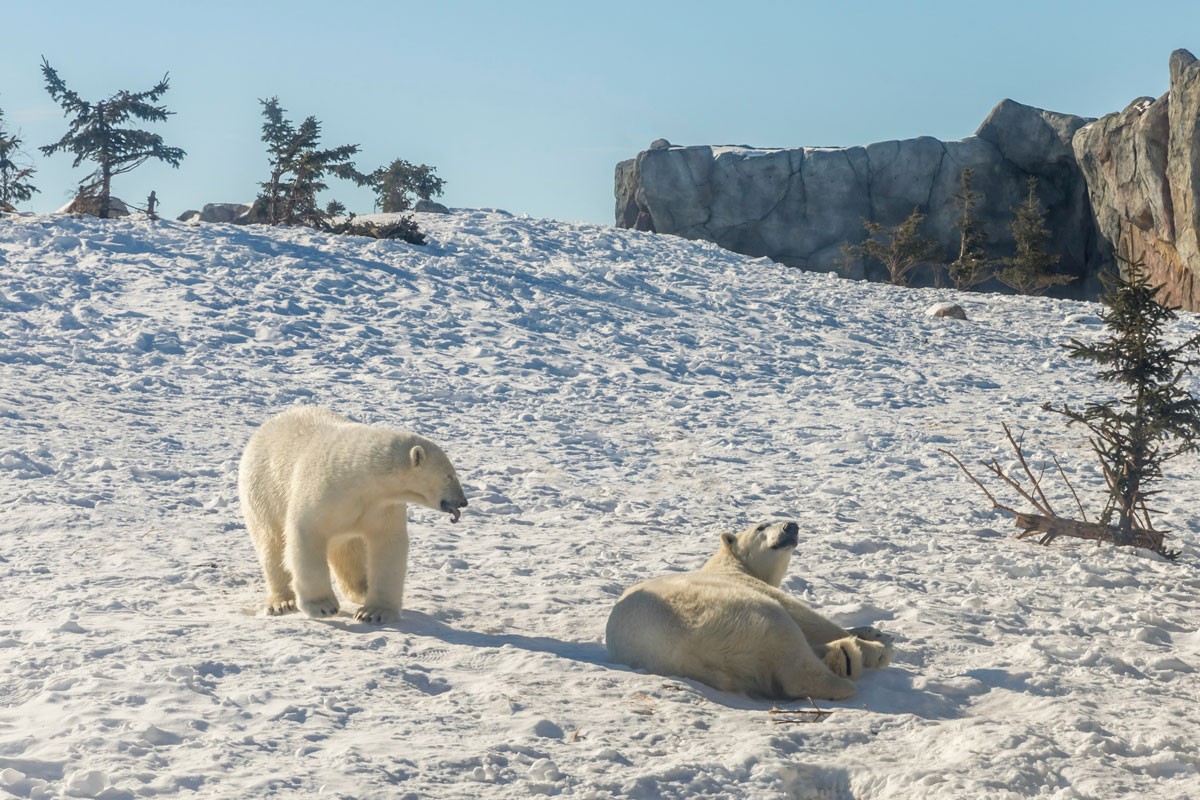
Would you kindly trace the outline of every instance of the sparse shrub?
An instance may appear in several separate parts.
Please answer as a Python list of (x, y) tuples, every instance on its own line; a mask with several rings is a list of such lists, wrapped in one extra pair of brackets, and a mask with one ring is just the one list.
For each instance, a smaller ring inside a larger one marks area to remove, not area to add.
[(886, 227), (878, 223), (864, 219), (862, 224), (868, 236), (860, 243), (852, 245), (848, 243), (843, 245), (841, 263), (847, 265), (859, 259), (870, 259), (880, 263), (887, 269), (890, 283), (901, 286), (908, 286), (910, 279), (910, 273), (919, 266), (933, 262), (937, 258), (938, 246), (936, 241), (922, 238), (918, 232), (926, 217), (915, 207), (911, 215), (896, 227)]
[(401, 159), (396, 159), (386, 167), (379, 168), (368, 176), (367, 184), (373, 188), (377, 195), (376, 206), (385, 213), (400, 213), (410, 210), (413, 206), (412, 197), (428, 200), (441, 195), (445, 181), (437, 177), (435, 168), (424, 165), (416, 165)]
[(993, 273), (991, 261), (987, 257), (984, 248), (987, 241), (987, 235), (975, 215), (975, 209), (983, 196), (972, 188), (973, 169), (965, 167), (960, 176), (962, 192), (953, 196), (960, 210), (960, 216), (958, 226), (960, 233), (960, 252), (957, 258), (946, 267), (956, 290), (965, 291), (989, 279)]
[(327, 188), (325, 177), (329, 174), (361, 183), (367, 178), (357, 171), (350, 158), (358, 152), (358, 145), (347, 145), (326, 149), (319, 149), (321, 124), (314, 116), (309, 116), (297, 127), (284, 117), (285, 112), (276, 96), (262, 101), (264, 119), (262, 139), (267, 145), (271, 172), (267, 181), (261, 184), (262, 191), (259, 197), (267, 225), (306, 225), (319, 228), (329, 228), (330, 213), (317, 205), (317, 194)]
[(44, 58), (42, 70), (48, 92), (71, 119), (69, 130), (57, 143), (41, 147), (41, 151), (48, 156), (61, 150), (76, 154), (73, 166), (77, 167), (85, 160), (96, 162), (98, 168), (80, 182), (79, 196), (86, 199), (93, 198), (97, 216), (107, 219), (112, 209), (111, 183), (114, 176), (129, 172), (151, 159), (161, 160), (177, 168), (186, 154), (181, 148), (165, 146), (161, 136), (143, 130), (121, 126), (132, 119), (150, 122), (164, 121), (171, 113), (164, 107), (156, 104), (169, 88), (169, 77), (165, 75), (152, 89), (136, 93), (122, 90), (101, 101), (87, 102), (69, 88)]
[(35, 171), (27, 156), (22, 149), (22, 141), (17, 134), (6, 131), (3, 122), (3, 111), (0, 109), (0, 210), (14, 211), (17, 203), (26, 202), (31, 199), (33, 194), (39, 191), (30, 181)]
[(1001, 261), (1008, 266), (995, 274), (998, 279), (1021, 294), (1030, 295), (1041, 295), (1051, 287), (1072, 282), (1074, 277), (1051, 272), (1049, 268), (1058, 263), (1059, 259), (1047, 251), (1046, 244), (1051, 235), (1045, 223), (1045, 214), (1037, 197), (1037, 177), (1030, 176), (1027, 183), (1028, 193), (1026, 200), (1014, 210), (1014, 219), (1010, 227), (1015, 244), (1014, 256)]

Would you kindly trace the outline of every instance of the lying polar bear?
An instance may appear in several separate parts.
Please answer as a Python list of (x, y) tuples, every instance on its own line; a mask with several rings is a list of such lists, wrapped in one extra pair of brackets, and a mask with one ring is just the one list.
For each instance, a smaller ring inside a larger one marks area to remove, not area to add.
[(799, 538), (796, 522), (764, 522), (736, 534), (722, 534), (718, 552), (697, 572), (659, 577), (633, 586), (618, 600), (607, 623), (606, 640), (610, 660), (659, 674), (689, 677), (721, 690), (777, 699), (812, 698), (841, 701), (855, 693), (854, 680), (867, 668), (885, 667), (892, 657), (892, 637), (870, 627), (844, 630), (778, 588)]
[(380, 622), (396, 619), (401, 609), (408, 555), (407, 502), (449, 513), (455, 523), (467, 501), (450, 460), (436, 444), (416, 434), (371, 427), (319, 408), (301, 407), (284, 412), (264, 423), (248, 443), (239, 466), (239, 494), (243, 512), (268, 585), (267, 612), (275, 615), (299, 608), (312, 617), (332, 616), (340, 610), (330, 579), (330, 565), (347, 597), (362, 606), (354, 615), (359, 621)]

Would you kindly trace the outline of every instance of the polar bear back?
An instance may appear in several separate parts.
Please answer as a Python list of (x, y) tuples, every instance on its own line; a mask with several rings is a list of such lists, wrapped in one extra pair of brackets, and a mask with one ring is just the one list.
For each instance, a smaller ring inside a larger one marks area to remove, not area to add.
[(793, 619), (771, 594), (772, 587), (731, 574), (698, 572), (654, 578), (630, 588), (617, 602), (608, 621), (605, 640), (612, 660), (659, 674), (676, 675), (694, 679), (719, 689), (761, 696), (776, 696), (781, 692), (776, 677), (783, 662), (795, 656), (789, 644), (803, 636)]
[(252, 437), (245, 450), (239, 467), (239, 491), (243, 505), (254, 510), (275, 530), (281, 529), (287, 515), (301, 513), (308, 507), (319, 508), (325, 513), (338, 514), (344, 504), (360, 505), (363, 497), (390, 494), (382, 484), (408, 465), (410, 451), (416, 444), (445, 464), (442, 470), (454, 474), (440, 448), (422, 437), (406, 431), (390, 431), (354, 422), (336, 413), (317, 407), (299, 407), (283, 412), (264, 423)]

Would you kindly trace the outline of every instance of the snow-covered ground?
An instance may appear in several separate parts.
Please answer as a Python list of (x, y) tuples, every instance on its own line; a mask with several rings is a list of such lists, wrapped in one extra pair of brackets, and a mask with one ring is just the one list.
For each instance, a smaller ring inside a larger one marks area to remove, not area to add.
[[(999, 424), (1025, 427), (1035, 456), (1055, 451), (1094, 499), (1100, 483), (1081, 435), (1039, 404), (1094, 399), (1103, 388), (1058, 345), (1102, 333), (1093, 304), (898, 289), (806, 274), (671, 237), (481, 212), (421, 216), (429, 247), (287, 230), (45, 217), (0, 219), (0, 793), (21, 797), (455, 797), (810, 798), (1199, 797), (1200, 591), (1196, 460), (1176, 461), (1161, 506), (1184, 554), (1177, 565), (1134, 551), (1062, 541), (1049, 548), (1012, 539), (1013, 529), (938, 450), (1011, 461)], [(236, 459), (256, 424), (295, 403), (324, 405), (365, 422), (417, 430), (445, 446), (471, 499), (459, 525), (423, 508), (410, 511), (413, 544), (403, 621), (386, 627), (334, 620), (263, 616), (263, 581), (236, 502)], [(770, 712), (771, 704), (606, 663), (602, 630), (621, 590), (649, 576), (699, 567), (724, 532), (772, 515), (798, 519), (803, 536), (784, 586), (847, 626), (874, 623), (897, 636), (896, 658), (820, 724)], [(925, 317), (928, 305), (950, 297), (965, 306), (970, 322)]]

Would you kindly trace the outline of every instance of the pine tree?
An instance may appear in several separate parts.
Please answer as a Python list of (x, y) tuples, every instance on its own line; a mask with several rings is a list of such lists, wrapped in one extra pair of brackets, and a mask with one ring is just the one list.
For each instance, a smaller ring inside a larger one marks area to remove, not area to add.
[(16, 133), (9, 133), (3, 127), (3, 111), (0, 109), (0, 210), (14, 210), (17, 203), (26, 202), (39, 190), (29, 182), (35, 171), (21, 147), (23, 142)]
[(269, 179), (261, 185), (262, 191), (260, 198), (265, 205), (266, 218), (269, 224), (277, 224), (281, 206), (282, 185), (283, 177), (291, 168), (291, 163), (295, 156), (293, 149), (303, 143), (296, 142), (297, 132), (291, 122), (284, 118), (285, 110), (280, 106), (277, 96), (266, 100), (260, 100), (266, 120), (262, 127), (262, 141), (267, 144), (271, 173)]
[(346, 145), (329, 149), (319, 149), (321, 124), (314, 116), (309, 116), (297, 127), (284, 117), (285, 111), (279, 104), (277, 97), (260, 101), (265, 119), (262, 140), (267, 144), (271, 171), (268, 181), (263, 183), (261, 197), (269, 224), (304, 225), (327, 227), (331, 216), (317, 205), (317, 194), (327, 188), (325, 178), (328, 174), (365, 184), (369, 177), (358, 172), (350, 158), (358, 152), (358, 145)]
[(843, 245), (841, 263), (848, 264), (858, 259), (867, 258), (880, 262), (888, 271), (890, 283), (901, 286), (908, 286), (909, 274), (918, 266), (932, 262), (937, 257), (938, 247), (937, 241), (921, 238), (918, 232), (925, 218), (918, 208), (914, 208), (911, 215), (898, 225), (890, 228), (864, 218), (863, 223), (867, 236), (860, 244), (854, 245), (847, 243)]
[(1015, 244), (1015, 252), (1013, 256), (1002, 261), (1008, 267), (996, 273), (998, 279), (1021, 294), (1030, 295), (1039, 295), (1054, 286), (1070, 283), (1075, 277), (1051, 272), (1049, 268), (1058, 263), (1059, 259), (1047, 251), (1046, 244), (1051, 235), (1045, 223), (1045, 214), (1037, 197), (1037, 177), (1031, 176), (1027, 180), (1028, 192), (1026, 200), (1014, 210), (1014, 219), (1010, 227)]
[(166, 146), (159, 135), (133, 128), (120, 127), (132, 119), (148, 122), (164, 121), (173, 113), (156, 104), (169, 88), (169, 76), (165, 75), (152, 89), (135, 93), (123, 90), (101, 101), (87, 102), (70, 89), (43, 57), (42, 70), (48, 93), (63, 108), (65, 116), (72, 117), (68, 131), (56, 144), (40, 147), (47, 156), (59, 151), (68, 151), (75, 154), (73, 166), (78, 167), (85, 160), (96, 162), (98, 168), (81, 182), (81, 195), (95, 195), (97, 202), (97, 215), (105, 220), (109, 217), (111, 206), (111, 183), (114, 176), (129, 172), (151, 159), (161, 160), (177, 168), (186, 154), (182, 149)]
[(948, 265), (947, 270), (956, 289), (964, 291), (989, 279), (992, 274), (991, 264), (984, 250), (988, 237), (975, 215), (975, 209), (983, 196), (972, 188), (973, 168), (964, 168), (961, 173), (962, 193), (953, 195), (960, 210), (960, 216), (958, 226), (960, 233), (960, 252), (958, 257)]
[(377, 198), (376, 205), (385, 213), (401, 213), (408, 210), (412, 207), (411, 195), (427, 201), (442, 194), (444, 181), (436, 176), (435, 168), (424, 165), (415, 165), (402, 159), (396, 159), (389, 166), (379, 168), (369, 175), (369, 184), (375, 191)]
[(1167, 345), (1165, 326), (1176, 318), (1177, 308), (1162, 305), (1156, 299), (1162, 287), (1151, 284), (1142, 263), (1126, 263), (1126, 273), (1106, 281), (1106, 292), (1101, 299), (1107, 308), (1102, 317), (1110, 336), (1098, 344), (1086, 344), (1073, 338), (1068, 346), (1071, 356), (1097, 364), (1099, 379), (1117, 384), (1124, 394), (1116, 400), (1086, 404), (1082, 411), (1065, 406), (1053, 409), (1091, 430), (1090, 442), (1099, 459), (1109, 492), (1100, 523), (1116, 527), (1118, 544), (1134, 544), (1138, 528), (1149, 534), (1156, 550), (1170, 556), (1162, 547), (1162, 534), (1155, 531), (1148, 502), (1160, 492), (1149, 487), (1161, 478), (1163, 463), (1200, 448), (1200, 402), (1183, 385), (1184, 379), (1200, 361), (1200, 334), (1174, 346)]

